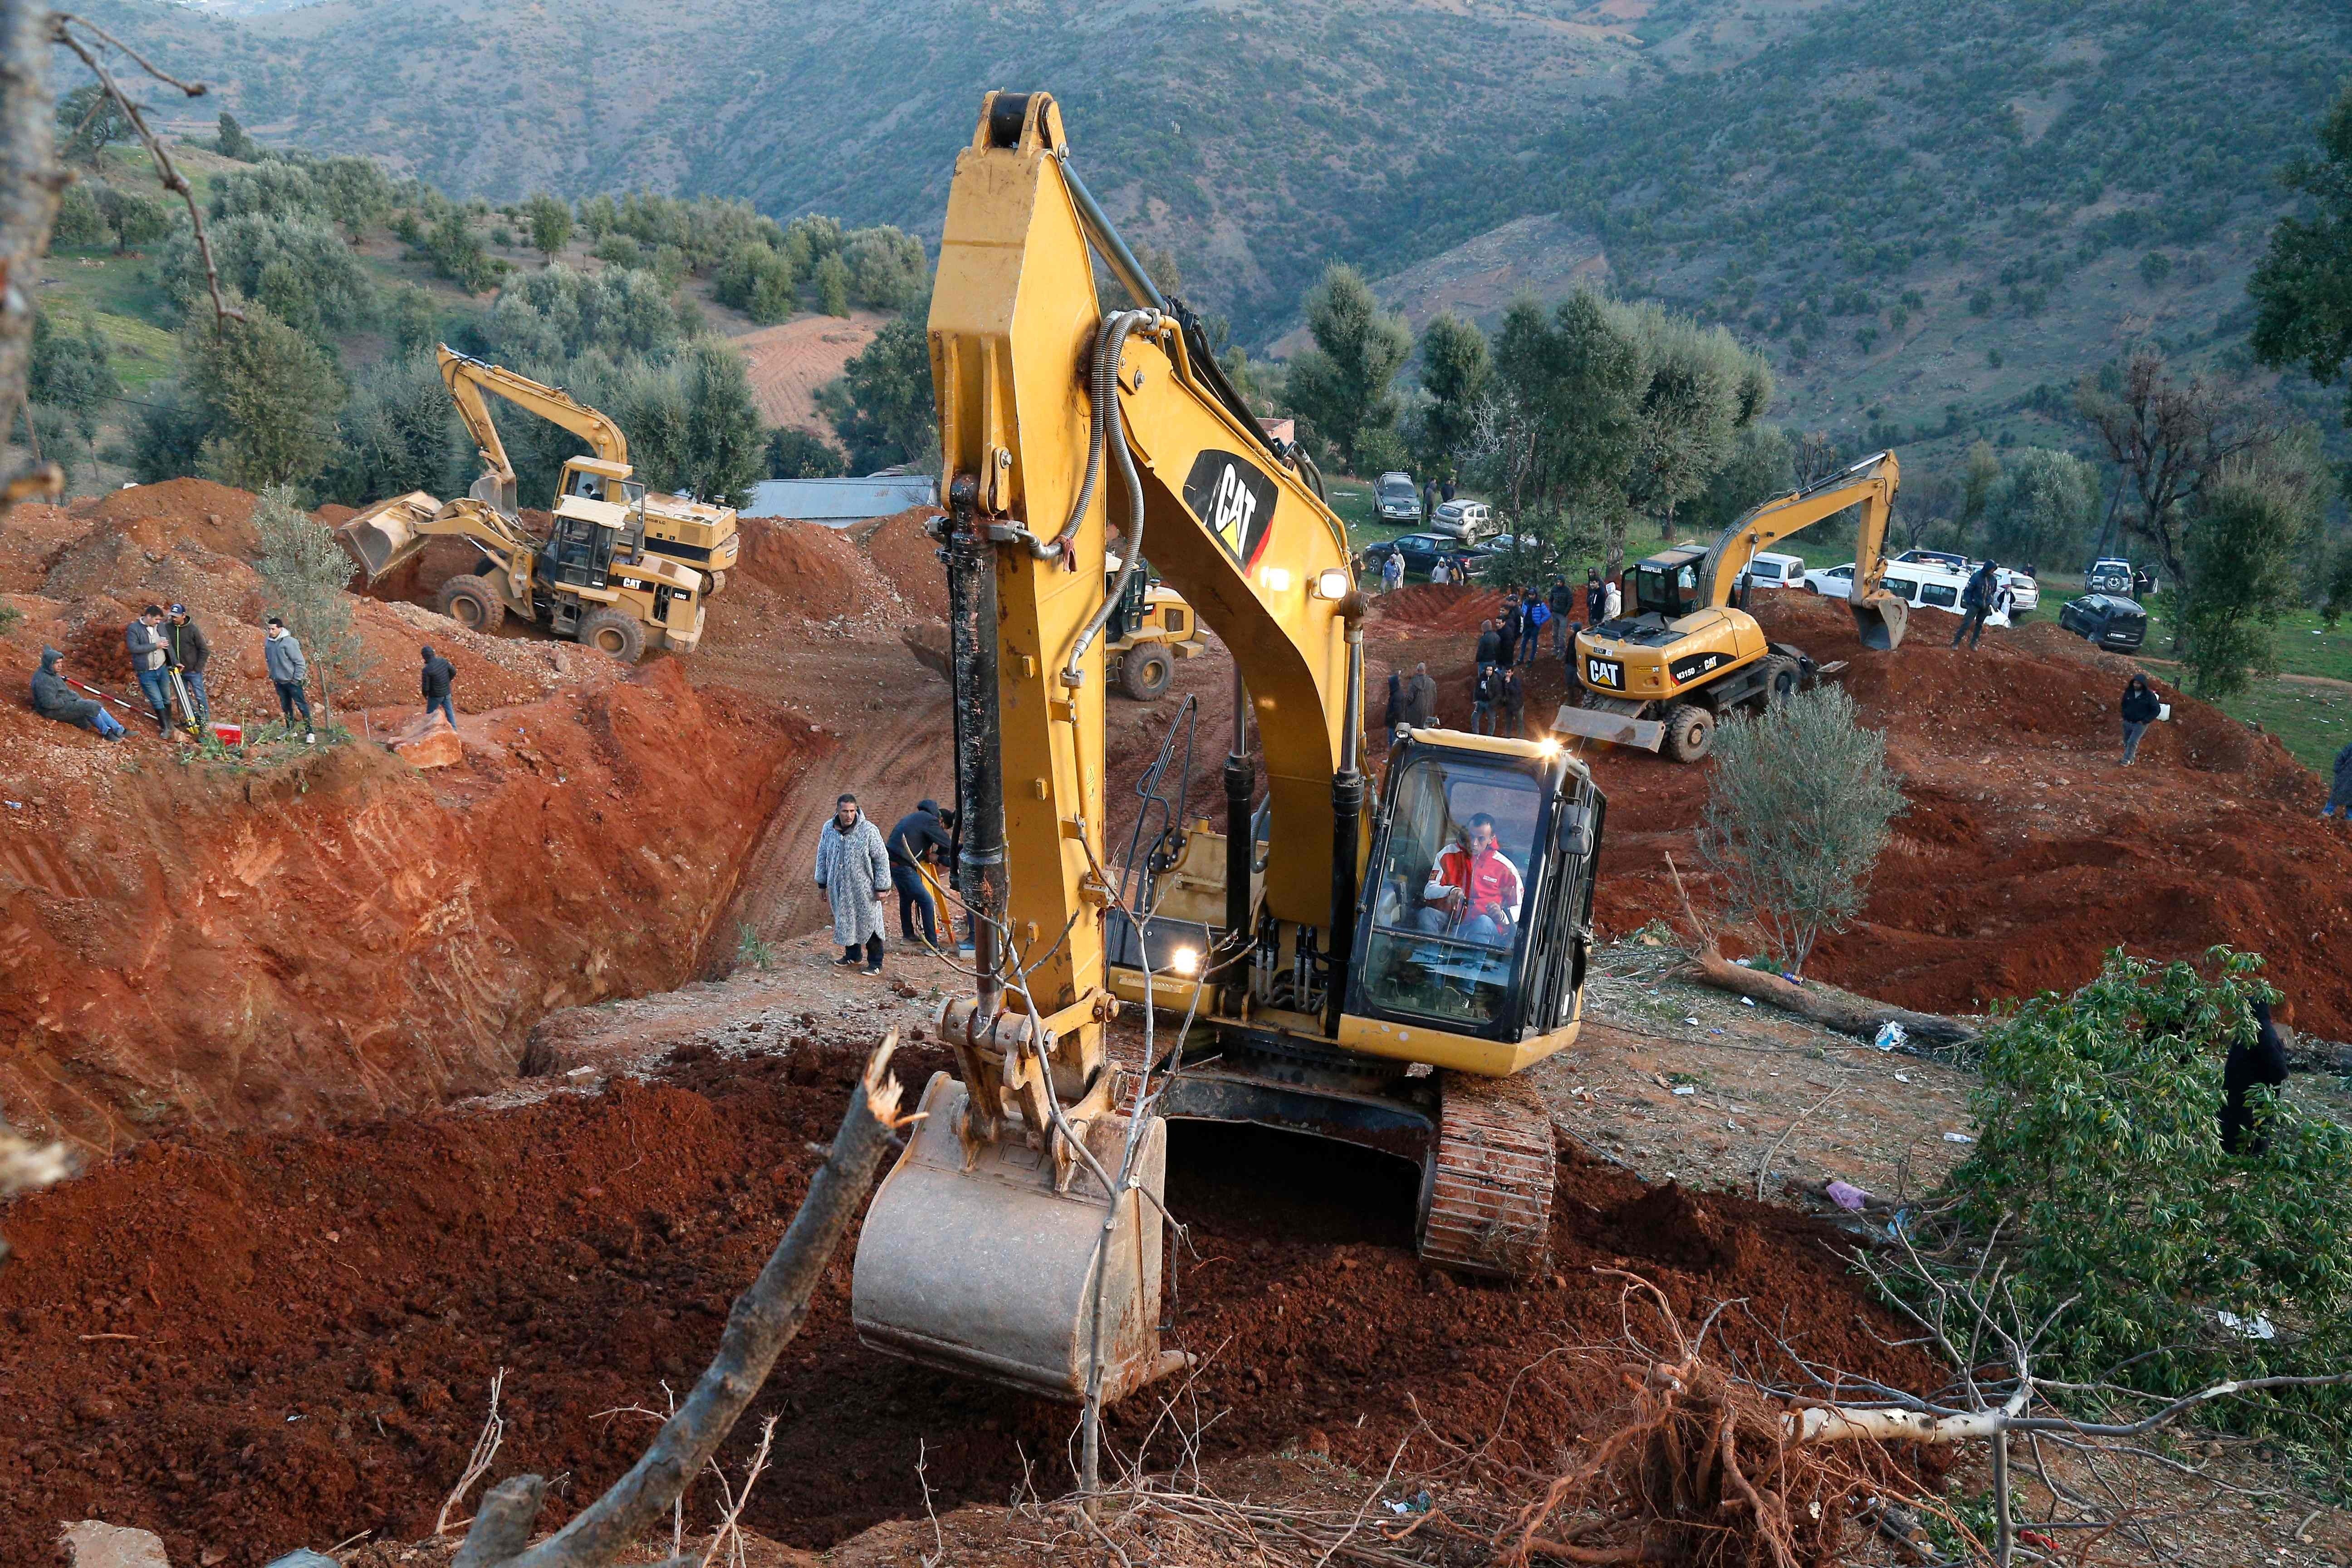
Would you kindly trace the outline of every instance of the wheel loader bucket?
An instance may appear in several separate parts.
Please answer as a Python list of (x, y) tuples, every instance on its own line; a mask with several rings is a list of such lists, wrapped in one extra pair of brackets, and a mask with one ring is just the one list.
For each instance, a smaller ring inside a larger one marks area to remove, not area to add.
[(1885, 651), (1898, 647), (1906, 631), (1908, 605), (1903, 599), (1883, 590), (1871, 594), (1862, 601), (1850, 604), (1860, 642), (1867, 648)]
[(425, 492), (417, 491), (376, 503), (353, 516), (336, 530), (337, 537), (360, 565), (369, 585), (423, 550), (427, 538), (419, 531), (421, 525), (440, 512), (441, 501)]
[[(1067, 1403), (1084, 1399), (1095, 1332), (1095, 1281), (1102, 1279), (1100, 1330), (1104, 1398), (1112, 1402), (1183, 1361), (1158, 1351), (1163, 1254), (1160, 1210), (1165, 1172), (1166, 1122), (1153, 1117), (1140, 1143), (1135, 1177), (1150, 1199), (1132, 1190), (1120, 1195), (1108, 1233), (1106, 1191), (1081, 1164), (1066, 1194), (1054, 1191), (1052, 1159), (1014, 1136), (983, 1147), (969, 1171), (955, 1129), (967, 1098), (963, 1084), (941, 1071), (929, 1081), (908, 1147), (877, 1190), (862, 1226), (853, 1273), (852, 1315), (860, 1341), (872, 1349)], [(1128, 1131), (1128, 1118), (1105, 1115), (1087, 1126), (1087, 1142), (1106, 1171), (1118, 1174)]]

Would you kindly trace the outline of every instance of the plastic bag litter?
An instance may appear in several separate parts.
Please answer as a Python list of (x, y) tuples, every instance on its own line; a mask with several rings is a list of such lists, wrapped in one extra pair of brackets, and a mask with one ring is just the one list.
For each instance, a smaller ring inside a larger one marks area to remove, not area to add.
[(1890, 1020), (1881, 1026), (1874, 1037), (1874, 1043), (1877, 1048), (1883, 1051), (1891, 1051), (1900, 1048), (1907, 1042), (1907, 1033), (1902, 1024)]
[(1832, 1179), (1826, 1185), (1824, 1190), (1827, 1196), (1841, 1208), (1852, 1212), (1860, 1212), (1865, 1205), (1870, 1196), (1869, 1193), (1841, 1179)]
[(1943, 1134), (1943, 1141), (1956, 1144), (1971, 1144), (1976, 1141), (1973, 1135), (1957, 1131), (1948, 1131)]
[(2228, 1310), (2216, 1309), (2214, 1315), (2221, 1325), (2250, 1341), (2270, 1341), (2276, 1337), (2275, 1328), (2266, 1315), (2259, 1312), (2248, 1319)]
[(1696, 1086), (1682, 1086), (1673, 1089), (1672, 1092), (1675, 1096), (1683, 1097), (1695, 1096), (1697, 1092)]
[(1753, 998), (1743, 996), (1739, 1000), (1743, 1005), (1753, 1007), (1757, 1005)]

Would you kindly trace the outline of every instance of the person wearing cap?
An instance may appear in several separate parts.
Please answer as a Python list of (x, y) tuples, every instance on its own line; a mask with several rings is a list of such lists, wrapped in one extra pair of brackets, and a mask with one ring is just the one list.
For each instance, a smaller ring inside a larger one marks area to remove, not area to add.
[(457, 718), (450, 701), (455, 667), (445, 658), (438, 655), (431, 645), (425, 645), (422, 649), (421, 691), (426, 717), (438, 710), (454, 730)]
[(205, 676), (209, 656), (208, 641), (184, 605), (175, 603), (169, 606), (167, 622), (163, 631), (168, 667), (179, 670), (189, 700), (194, 710), (191, 717), (199, 723), (209, 718), (209, 702)]
[(922, 874), (922, 863), (935, 852), (943, 856), (952, 853), (952, 847), (942, 813), (935, 801), (924, 798), (915, 810), (902, 816), (889, 833), (887, 843), (892, 885), (898, 894), (903, 940), (911, 944), (915, 942), (914, 913), (920, 910), (924, 942), (931, 947), (939, 946), (934, 903)]
[(282, 617), (272, 616), (268, 619), (264, 647), (266, 668), (280, 700), (286, 735), (290, 736), (294, 713), (299, 707), (304, 722), (306, 744), (315, 743), (315, 731), (306, 689), (307, 662), (298, 640), (285, 626)]
[(135, 677), (153, 712), (160, 736), (168, 734), (170, 704), (165, 666), (168, 656), (161, 629), (164, 615), (161, 605), (151, 604), (126, 627), (125, 641)]

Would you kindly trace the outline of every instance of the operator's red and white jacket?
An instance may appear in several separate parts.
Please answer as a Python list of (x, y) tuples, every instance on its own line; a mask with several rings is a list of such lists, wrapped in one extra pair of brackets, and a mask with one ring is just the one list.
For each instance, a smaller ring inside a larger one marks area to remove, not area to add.
[(1423, 894), (1425, 902), (1439, 903), (1450, 889), (1462, 889), (1466, 895), (1461, 917), (1465, 921), (1500, 913), (1517, 921), (1523, 896), (1523, 882), (1517, 868), (1496, 847), (1475, 856), (1459, 843), (1448, 846), (1437, 858)]

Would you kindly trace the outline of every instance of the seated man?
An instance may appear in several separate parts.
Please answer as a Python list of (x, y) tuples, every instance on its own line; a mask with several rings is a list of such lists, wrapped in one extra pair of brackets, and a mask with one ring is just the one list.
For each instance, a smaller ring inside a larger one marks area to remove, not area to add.
[(125, 732), (122, 725), (98, 701), (79, 696), (58, 671), (63, 654), (52, 646), (44, 648), (38, 671), (31, 678), (31, 707), (42, 717), (91, 730), (109, 741), (120, 741)]
[(1508, 946), (1522, 900), (1522, 880), (1519, 871), (1499, 848), (1494, 818), (1484, 812), (1470, 817), (1456, 842), (1439, 854), (1422, 895), (1425, 904), (1418, 919), (1423, 931), (1451, 933), (1462, 940), (1489, 946)]

